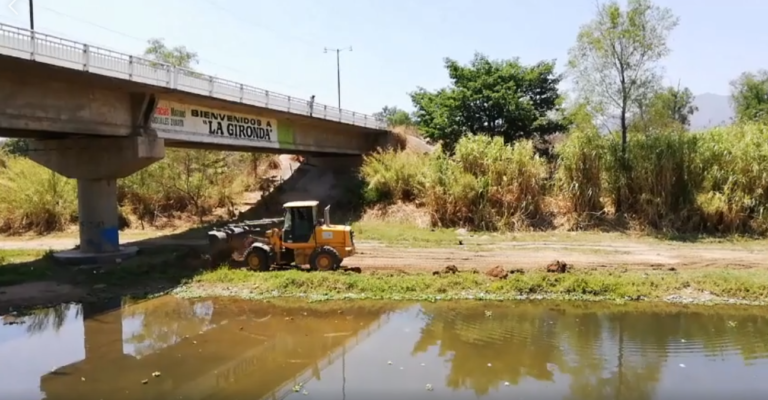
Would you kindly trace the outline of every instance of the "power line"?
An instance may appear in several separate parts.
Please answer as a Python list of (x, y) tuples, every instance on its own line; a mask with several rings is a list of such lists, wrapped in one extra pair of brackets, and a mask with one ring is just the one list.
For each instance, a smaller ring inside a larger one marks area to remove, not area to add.
[[(124, 37), (130, 39), (138, 41), (146, 44), (149, 39), (135, 36), (107, 27), (79, 17), (74, 16), (46, 6), (37, 6), (50, 12), (72, 20), (98, 28)], [(229, 66), (227, 65), (221, 64), (206, 58), (198, 57), (198, 59), (212, 65), (220, 67), (246, 76), (250, 74)], [(282, 86), (300, 91), (304, 90), (292, 85), (280, 82), (268, 81), (265, 83), (270, 83), (277, 84)], [(66, 37), (71, 35), (61, 33), (46, 29), (48, 31), (57, 35)], [(120, 50), (99, 44), (97, 44), (101, 47), (119, 52), (124, 52)]]
[(232, 18), (241, 22), (248, 27), (256, 27), (273, 33), (281, 37), (290, 39), (303, 44), (311, 48), (316, 48), (320, 46), (316, 43), (306, 39), (307, 38), (292, 35), (284, 31), (279, 31), (265, 25), (256, 23), (252, 20), (246, 20), (241, 18), (240, 14), (233, 12), (217, 3), (212, 0), (202, 0), (205, 2), (231, 16)]

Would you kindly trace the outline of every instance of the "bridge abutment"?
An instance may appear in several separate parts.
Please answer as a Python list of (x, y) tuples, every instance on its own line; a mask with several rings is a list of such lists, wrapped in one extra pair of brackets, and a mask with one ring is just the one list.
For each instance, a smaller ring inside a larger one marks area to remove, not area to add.
[(132, 256), (138, 250), (134, 247), (121, 247), (119, 241), (119, 217), (117, 201), (117, 179), (126, 177), (164, 158), (165, 148), (163, 139), (139, 136), (118, 138), (86, 138), (55, 140), (39, 140), (31, 141), (29, 155), (30, 159), (68, 178), (76, 179), (78, 191), (79, 234), (80, 244), (78, 249), (56, 253), (54, 256), (63, 261), (81, 264), (105, 262)]

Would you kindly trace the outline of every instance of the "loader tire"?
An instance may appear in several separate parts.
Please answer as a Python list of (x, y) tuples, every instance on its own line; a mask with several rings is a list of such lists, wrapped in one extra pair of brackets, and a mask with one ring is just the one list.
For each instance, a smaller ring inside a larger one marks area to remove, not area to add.
[(318, 271), (334, 271), (340, 268), (341, 262), (341, 258), (338, 252), (333, 248), (328, 246), (324, 246), (317, 249), (310, 255), (309, 264), (311, 270)]
[(246, 251), (243, 259), (247, 267), (252, 270), (257, 271), (269, 271), (271, 266), (270, 267), (269, 258), (267, 252), (260, 248), (256, 247), (252, 247)]

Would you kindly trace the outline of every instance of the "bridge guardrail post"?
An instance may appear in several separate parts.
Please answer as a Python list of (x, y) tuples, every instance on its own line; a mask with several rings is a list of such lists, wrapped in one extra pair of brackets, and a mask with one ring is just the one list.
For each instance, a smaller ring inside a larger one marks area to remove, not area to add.
[(244, 86), (245, 85), (241, 84), (239, 86), (239, 95), (240, 103), (243, 103), (244, 101)]
[(134, 64), (135, 66), (134, 58), (131, 54), (129, 57), (129, 61), (128, 70), (129, 80), (133, 81), (134, 69)]
[(288, 96), (287, 99), (287, 111), (290, 112), (291, 110), (291, 103), (292, 101), (291, 96)]
[(213, 76), (210, 76), (209, 79), (209, 94), (211, 97), (215, 97), (214, 94), (215, 81)]
[(32, 61), (36, 61), (36, 47), (37, 41), (35, 31), (31, 31), (30, 35), (31, 41), (30, 43), (31, 51), (30, 57)]
[(90, 68), (90, 46), (86, 44), (83, 47), (83, 71), (89, 72)]
[(270, 99), (270, 93), (269, 91), (265, 91), (265, 106), (268, 107), (269, 107)]

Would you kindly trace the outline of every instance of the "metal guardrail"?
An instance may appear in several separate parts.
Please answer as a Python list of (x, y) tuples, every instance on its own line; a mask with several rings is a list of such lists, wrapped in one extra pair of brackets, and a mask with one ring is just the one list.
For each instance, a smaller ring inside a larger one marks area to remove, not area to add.
[(300, 115), (310, 116), (310, 105), (312, 111), (311, 117), (376, 129), (386, 129), (387, 123), (372, 116), (317, 103), (311, 105), (309, 101), (250, 86), (135, 56), (130, 55), (41, 33), (10, 25), (0, 24), (0, 54), (78, 70), (105, 76), (187, 92)]

